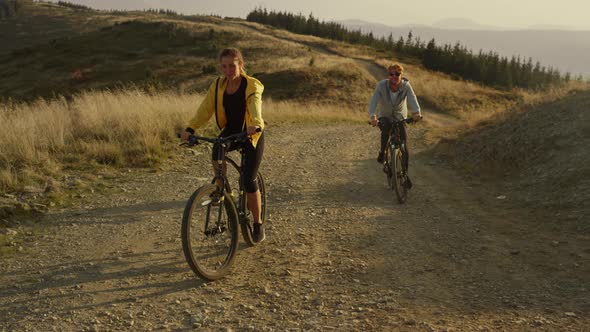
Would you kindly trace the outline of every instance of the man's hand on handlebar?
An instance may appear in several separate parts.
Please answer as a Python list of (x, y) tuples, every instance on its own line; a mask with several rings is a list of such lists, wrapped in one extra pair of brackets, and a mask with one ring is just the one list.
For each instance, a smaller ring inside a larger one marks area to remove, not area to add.
[(378, 122), (377, 118), (374, 114), (373, 117), (372, 115), (370, 119), (370, 123), (373, 127), (377, 126)]
[[(423, 118), (421, 114), (419, 113), (415, 113), (409, 118), (408, 118), (400, 120), (401, 121), (409, 124), (410, 123), (414, 123), (419, 121)], [(370, 125), (374, 127), (379, 125), (379, 121), (376, 116), (371, 116), (369, 122)]]

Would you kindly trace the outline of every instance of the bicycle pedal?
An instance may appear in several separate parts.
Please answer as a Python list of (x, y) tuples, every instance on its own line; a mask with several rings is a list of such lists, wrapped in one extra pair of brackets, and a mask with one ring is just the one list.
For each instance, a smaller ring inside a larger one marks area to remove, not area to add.
[(204, 234), (208, 237), (216, 236), (216, 235), (224, 233), (227, 229), (225, 226), (218, 226), (205, 231), (204, 230)]

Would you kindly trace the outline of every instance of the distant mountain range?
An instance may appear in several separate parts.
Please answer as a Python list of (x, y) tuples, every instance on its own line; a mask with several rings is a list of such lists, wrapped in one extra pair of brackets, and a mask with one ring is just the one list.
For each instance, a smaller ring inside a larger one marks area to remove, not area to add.
[(502, 29), (494, 26), (486, 25), (479, 24), (471, 20), (466, 19), (462, 18), (450, 18), (441, 20), (433, 24), (432, 27), (436, 28), (445, 29), (456, 29), (477, 30), (502, 30)]
[(359, 20), (342, 20), (337, 22), (350, 29), (360, 29), (364, 32), (372, 31), (376, 37), (387, 36), (391, 33), (396, 40), (402, 35), (405, 39), (411, 30), (414, 37), (418, 37), (426, 42), (433, 38), (438, 45), (449, 44), (453, 45), (458, 42), (477, 53), (480, 49), (486, 51), (493, 51), (503, 56), (511, 57), (513, 55), (527, 58), (532, 57), (534, 62), (539, 61), (543, 66), (557, 68), (563, 73), (568, 72), (575, 76), (581, 74), (590, 79), (590, 31), (576, 30), (563, 30), (553, 26), (550, 30), (547, 25), (543, 30), (530, 29), (516, 30), (507, 30), (492, 26), (481, 25), (465, 19), (449, 19), (438, 22), (432, 26), (420, 25), (391, 26)]

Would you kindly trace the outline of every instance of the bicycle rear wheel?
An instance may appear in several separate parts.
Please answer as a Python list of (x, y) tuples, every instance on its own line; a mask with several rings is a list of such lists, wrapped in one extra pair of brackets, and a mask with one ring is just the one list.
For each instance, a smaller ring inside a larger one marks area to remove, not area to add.
[[(244, 205), (243, 207), (246, 218), (242, 219), (241, 225), (242, 235), (246, 243), (250, 246), (254, 246), (258, 244), (256, 241), (255, 243), (252, 236), (253, 232), (253, 218), (250, 212), (247, 207), (247, 198), (245, 195), (244, 200)], [(257, 183), (261, 196), (261, 219), (263, 223), (265, 221), (266, 211), (266, 190), (262, 174), (258, 171), (257, 178)]]
[(393, 162), (391, 166), (392, 170), (392, 188), (395, 192), (399, 203), (402, 204), (406, 201), (407, 197), (407, 189), (405, 184), (406, 180), (406, 177), (403, 165), (404, 164), (403, 160), (404, 156), (402, 150), (399, 148), (395, 148), (393, 155)]
[(183, 214), (181, 235), (185, 257), (193, 272), (203, 279), (214, 280), (221, 278), (229, 272), (237, 251), (238, 241), (237, 224), (238, 217), (235, 205), (228, 193), (224, 193), (224, 197), (220, 198), (216, 184), (210, 184), (202, 187), (195, 191), (188, 201)]

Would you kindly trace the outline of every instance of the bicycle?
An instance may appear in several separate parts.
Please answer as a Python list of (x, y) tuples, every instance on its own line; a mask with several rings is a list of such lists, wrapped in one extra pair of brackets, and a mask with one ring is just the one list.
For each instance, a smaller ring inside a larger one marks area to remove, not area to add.
[[(226, 275), (230, 270), (237, 252), (238, 242), (238, 224), (245, 242), (250, 246), (258, 245), (253, 239), (253, 220), (247, 207), (247, 200), (242, 179), (242, 170), (244, 166), (244, 149), (239, 147), (241, 161), (239, 166), (226, 153), (231, 144), (243, 143), (248, 139), (246, 131), (226, 137), (217, 137), (213, 138), (191, 135), (187, 143), (181, 143), (190, 147), (196, 145), (201, 141), (211, 142), (218, 152), (217, 159), (217, 168), (213, 179), (210, 184), (203, 185), (192, 194), (187, 203), (183, 215), (181, 233), (184, 254), (187, 262), (195, 274), (204, 279), (211, 281), (216, 280)], [(257, 182), (261, 195), (261, 220), (264, 221), (266, 210), (266, 191), (262, 175), (258, 171)], [(233, 188), (227, 176), (227, 171), (230, 167), (223, 168), (223, 160), (240, 175), (237, 188)]]
[(415, 122), (411, 117), (406, 119), (398, 120), (393, 121), (389, 137), (384, 154), (383, 170), (387, 176), (387, 181), (390, 188), (395, 191), (398, 202), (402, 205), (407, 199), (407, 194), (408, 190), (411, 186), (407, 175), (408, 169), (407, 150), (405, 136), (402, 140), (401, 130), (403, 125)]

